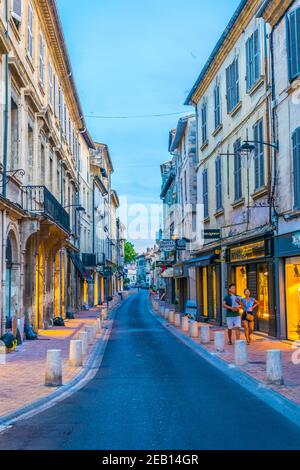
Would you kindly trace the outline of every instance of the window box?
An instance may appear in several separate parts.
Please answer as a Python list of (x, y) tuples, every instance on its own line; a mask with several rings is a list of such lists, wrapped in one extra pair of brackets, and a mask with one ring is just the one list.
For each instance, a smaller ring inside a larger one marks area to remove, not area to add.
[(224, 215), (225, 211), (224, 212), (224, 208), (217, 210), (215, 214), (214, 215), (215, 218), (218, 218)]
[(215, 137), (220, 133), (223, 128), (223, 124), (220, 124), (214, 131), (212, 134), (214, 138)]
[(251, 194), (252, 199), (255, 200), (259, 199), (267, 195), (269, 191), (267, 186), (263, 186), (260, 188), (255, 189), (254, 193)]
[(232, 203), (232, 207), (235, 209), (244, 205), (245, 203), (245, 198), (243, 197), (237, 200)]
[(208, 146), (209, 145), (209, 141), (207, 139), (202, 145), (200, 148), (201, 151), (205, 150)]
[(230, 117), (234, 117), (241, 109), (242, 105), (242, 101), (238, 101), (240, 102), (228, 113)]
[(249, 94), (251, 96), (255, 94), (260, 88), (264, 83), (264, 77), (262, 76), (261, 75), (260, 79), (255, 82), (252, 87), (247, 90), (247, 94)]

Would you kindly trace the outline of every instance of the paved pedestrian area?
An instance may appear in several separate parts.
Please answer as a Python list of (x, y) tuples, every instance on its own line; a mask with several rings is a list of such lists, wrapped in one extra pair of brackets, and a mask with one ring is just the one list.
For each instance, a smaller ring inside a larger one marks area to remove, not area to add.
[[(74, 320), (65, 320), (65, 327), (54, 327), (48, 330), (39, 331), (38, 339), (34, 341), (26, 341), (13, 352), (5, 356), (5, 362), (0, 364), (0, 417), (10, 413), (52, 393), (56, 388), (45, 387), (45, 369), (47, 350), (52, 349), (58, 349), (62, 351), (63, 381), (64, 385), (74, 379), (80, 372), (83, 368), (74, 368), (69, 365), (69, 351), (70, 341), (78, 338), (79, 332), (84, 331), (85, 325), (94, 324), (100, 313), (100, 308), (93, 308), (87, 311), (79, 312)], [(93, 343), (89, 345), (89, 351), (84, 360), (83, 367), (84, 367), (97, 339)], [(111, 309), (118, 304), (119, 300), (117, 298), (110, 305)]]
[[(252, 343), (248, 348), (248, 356), (249, 360), (248, 365), (240, 367), (239, 368), (260, 382), (263, 386), (267, 386), (294, 402), (300, 405), (300, 344), (298, 349), (290, 342), (282, 341), (263, 336), (259, 334), (254, 334)], [(227, 345), (227, 336), (225, 328), (210, 325), (210, 343), (206, 345), (201, 344), (206, 350), (234, 366), (234, 346)], [(280, 349), (282, 352), (282, 357), (284, 385), (269, 385), (266, 381), (266, 351), (270, 349)], [(214, 342), (214, 336), (216, 331), (225, 331), (225, 351), (222, 353), (215, 353)], [(179, 327), (172, 326), (181, 331), (183, 335), (190, 336), (189, 333), (184, 333)], [(200, 338), (194, 338), (195, 343), (200, 344)], [(242, 331), (240, 340), (245, 338)], [(172, 308), (169, 304), (166, 308)], [(204, 325), (199, 322), (199, 326)]]

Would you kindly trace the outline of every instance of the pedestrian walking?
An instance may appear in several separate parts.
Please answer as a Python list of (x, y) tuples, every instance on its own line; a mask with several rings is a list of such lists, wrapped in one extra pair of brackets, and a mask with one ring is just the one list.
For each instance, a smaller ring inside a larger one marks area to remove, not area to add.
[(242, 318), (243, 325), (246, 339), (248, 346), (251, 342), (251, 336), (253, 333), (254, 329), (255, 315), (255, 311), (258, 307), (259, 303), (255, 298), (251, 297), (251, 292), (249, 288), (246, 288), (244, 292), (245, 297), (242, 300), (243, 311)]
[(242, 307), (241, 299), (236, 293), (236, 288), (235, 284), (231, 284), (228, 289), (228, 294), (225, 296), (223, 306), (227, 310), (226, 318), (227, 316), (228, 339), (228, 344), (232, 346), (232, 330), (235, 330), (235, 334), (236, 340), (240, 340), (241, 319), (240, 310)]

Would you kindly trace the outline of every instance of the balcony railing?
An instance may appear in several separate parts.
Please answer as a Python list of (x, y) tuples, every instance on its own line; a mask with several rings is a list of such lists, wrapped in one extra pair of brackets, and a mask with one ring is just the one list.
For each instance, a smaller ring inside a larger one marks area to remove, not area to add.
[(70, 216), (62, 206), (52, 194), (45, 186), (24, 186), (22, 189), (22, 205), (23, 209), (36, 214), (40, 214), (50, 219), (61, 227), (68, 232), (70, 232)]

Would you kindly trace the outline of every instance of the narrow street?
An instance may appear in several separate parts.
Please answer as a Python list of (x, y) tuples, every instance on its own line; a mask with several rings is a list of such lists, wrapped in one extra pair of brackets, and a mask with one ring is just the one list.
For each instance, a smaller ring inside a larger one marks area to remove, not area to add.
[(197, 355), (174, 337), (149, 313), (147, 306), (148, 292), (144, 291), (127, 299), (117, 313), (114, 328), (105, 353), (101, 368), (93, 381), (70, 398), (45, 412), (29, 420), (21, 422), (0, 436), (0, 449), (45, 449), (90, 450), (187, 449), (291, 449), (300, 447), (299, 430), (290, 423), (204, 361)]

